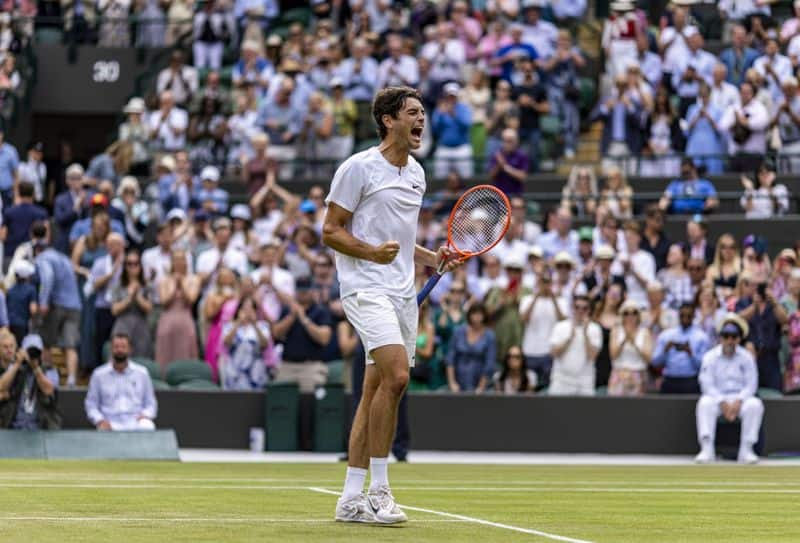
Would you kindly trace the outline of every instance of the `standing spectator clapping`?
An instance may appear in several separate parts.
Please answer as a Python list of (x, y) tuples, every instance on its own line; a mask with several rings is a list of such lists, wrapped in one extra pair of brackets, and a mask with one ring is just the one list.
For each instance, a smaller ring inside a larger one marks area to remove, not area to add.
[(195, 13), (193, 23), (193, 36), (194, 40), (193, 49), (194, 63), (195, 67), (200, 69), (207, 68), (214, 70), (220, 69), (222, 65), (222, 58), (225, 46), (234, 40), (236, 35), (236, 25), (232, 13), (219, 2), (215, 0), (208, 0), (199, 11)]
[(602, 332), (598, 324), (590, 320), (590, 300), (584, 296), (578, 295), (573, 297), (572, 318), (561, 321), (553, 329), (549, 343), (553, 360), (550, 385), (548, 395), (581, 395), (590, 396), (595, 394), (595, 369), (594, 364), (603, 342)]
[(756, 172), (756, 177), (758, 181), (757, 189), (752, 180), (743, 175), (741, 181), (744, 189), (744, 193), (740, 200), (740, 204), (745, 211), (745, 218), (750, 219), (764, 219), (782, 215), (789, 210), (789, 192), (784, 184), (775, 184), (776, 174), (774, 164), (768, 160), (764, 160)]
[(472, 122), (472, 113), (468, 105), (459, 101), (458, 96), (462, 88), (456, 83), (449, 83), (443, 87), (443, 96), (437, 105), (431, 120), (433, 133), (438, 143), (434, 156), (435, 178), (443, 179), (452, 170), (457, 171), (462, 178), (470, 178), (473, 174), (473, 155), (469, 137), (469, 133)]
[(200, 282), (198, 277), (192, 274), (186, 252), (178, 249), (171, 252), (171, 264), (169, 272), (158, 282), (159, 299), (163, 310), (158, 321), (155, 346), (155, 359), (164, 371), (170, 362), (183, 359), (198, 359), (198, 346), (195, 321), (192, 315), (192, 308), (200, 293)]
[(265, 352), (272, 349), (272, 341), (268, 325), (260, 311), (257, 301), (250, 295), (240, 300), (232, 321), (225, 324), (222, 334), (222, 342), (224, 347), (219, 366), (220, 382), (223, 388), (229, 390), (253, 390), (262, 389), (269, 379), (265, 362)]
[(488, 314), (485, 308), (479, 304), (473, 304), (467, 312), (466, 324), (458, 327), (454, 330), (447, 352), (446, 361), (447, 380), (451, 392), (470, 392), (481, 393), (487, 390), (493, 373), (496, 360), (496, 349), (494, 332), (487, 327)]
[(628, 301), (623, 303), (619, 310), (622, 320), (621, 324), (611, 330), (610, 341), (611, 374), (609, 378), (608, 392), (610, 396), (639, 396), (644, 394), (648, 369), (652, 352), (652, 338), (648, 329), (642, 325), (641, 310), (636, 302)]

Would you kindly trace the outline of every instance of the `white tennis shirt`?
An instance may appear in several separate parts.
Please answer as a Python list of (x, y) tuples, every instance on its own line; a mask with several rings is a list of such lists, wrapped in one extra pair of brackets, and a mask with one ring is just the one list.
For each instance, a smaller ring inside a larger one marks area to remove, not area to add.
[(389, 163), (375, 146), (349, 158), (336, 170), (326, 202), (335, 204), (353, 213), (352, 221), (345, 227), (355, 238), (375, 246), (394, 240), (400, 243), (399, 253), (391, 264), (379, 264), (371, 261), (355, 258), (336, 252), (335, 258), (342, 298), (357, 292), (375, 292), (398, 297), (412, 297), (416, 295), (414, 280), (414, 256), (418, 217), (426, 185), (424, 169), (413, 157), (409, 156), (407, 165), (401, 168)]

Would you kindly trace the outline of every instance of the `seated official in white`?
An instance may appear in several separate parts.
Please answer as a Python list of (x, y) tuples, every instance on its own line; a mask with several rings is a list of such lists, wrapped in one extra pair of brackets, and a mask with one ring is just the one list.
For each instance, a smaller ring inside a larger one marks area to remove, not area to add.
[(92, 374), (85, 402), (85, 409), (89, 420), (99, 430), (130, 431), (150, 431), (155, 430), (154, 420), (157, 413), (157, 404), (151, 379), (146, 368), (129, 360), (130, 350), (130, 339), (126, 334), (118, 333), (113, 336), (111, 346), (112, 360), (97, 368)]
[(742, 338), (747, 337), (749, 330), (747, 322), (734, 313), (728, 313), (721, 323), (719, 330), (720, 344), (707, 352), (703, 358), (699, 378), (702, 394), (697, 404), (696, 413), (698, 438), (701, 450), (694, 460), (699, 463), (709, 463), (715, 460), (715, 432), (718, 419), (721, 415), (727, 421), (741, 420), (741, 432), (738, 459), (740, 463), (752, 464), (758, 462), (758, 457), (753, 450), (753, 445), (757, 442), (764, 412), (763, 402), (755, 396), (758, 385), (758, 371), (754, 357), (741, 343)]

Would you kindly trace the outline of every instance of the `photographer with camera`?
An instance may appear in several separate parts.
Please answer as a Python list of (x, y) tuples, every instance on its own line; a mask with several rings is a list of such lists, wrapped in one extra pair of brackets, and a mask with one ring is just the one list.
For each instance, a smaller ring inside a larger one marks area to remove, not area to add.
[(43, 366), (42, 357), (44, 346), (40, 336), (33, 334), (25, 336), (22, 343), (22, 348), (18, 350), (15, 338), (9, 331), (3, 329), (0, 333), (0, 428), (8, 428), (29, 430), (48, 429), (61, 429), (61, 416), (57, 408), (56, 393), (59, 378), (55, 369)]
[(766, 282), (755, 282), (745, 277), (742, 282), (756, 283), (754, 290), (750, 283), (747, 289), (743, 286), (743, 294), (738, 301), (735, 308), (739, 316), (746, 320), (750, 331), (748, 340), (756, 346), (756, 360), (758, 368), (758, 386), (782, 391), (782, 380), (780, 356), (783, 325), (788, 324), (789, 316), (782, 304), (777, 303)]

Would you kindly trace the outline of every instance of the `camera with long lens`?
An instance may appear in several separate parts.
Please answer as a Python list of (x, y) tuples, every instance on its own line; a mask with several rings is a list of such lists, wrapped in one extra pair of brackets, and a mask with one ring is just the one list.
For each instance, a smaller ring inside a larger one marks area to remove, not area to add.
[(25, 350), (28, 356), (28, 360), (41, 360), (42, 353), (41, 349), (40, 349), (36, 347), (29, 347)]

